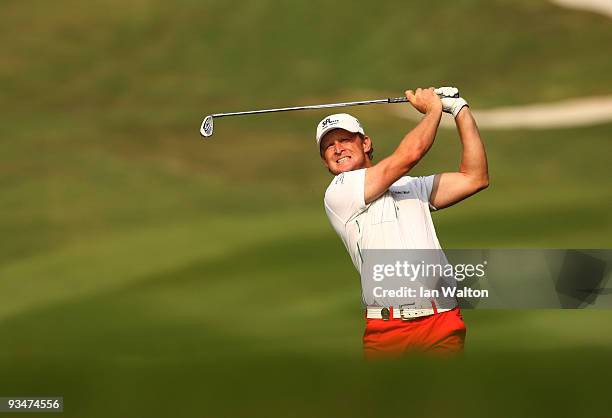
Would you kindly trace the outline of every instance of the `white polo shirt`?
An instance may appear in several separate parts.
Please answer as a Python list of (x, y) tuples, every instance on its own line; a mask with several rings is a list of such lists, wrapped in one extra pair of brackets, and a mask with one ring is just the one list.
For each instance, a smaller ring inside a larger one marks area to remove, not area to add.
[[(390, 186), (385, 194), (367, 205), (364, 199), (366, 168), (339, 174), (332, 181), (326, 191), (324, 201), (326, 213), (333, 227), (343, 242), (357, 270), (361, 273), (362, 260), (362, 251), (368, 249), (432, 249), (439, 250), (440, 262), (447, 264), (446, 257), (441, 249), (430, 212), (437, 210), (429, 203), (435, 175), (416, 177), (404, 176)], [(362, 276), (362, 302), (367, 305), (385, 306), (389, 305), (389, 300), (366, 295)], [(416, 299), (417, 303), (425, 307), (431, 307), (431, 299)], [(452, 309), (457, 303), (453, 300), (444, 300), (444, 306)]]
[(435, 230), (430, 211), (435, 209), (429, 202), (431, 192), (433, 187), (434, 175), (423, 177), (404, 176), (397, 181), (380, 197), (369, 204), (365, 203), (364, 197), (366, 168), (338, 174), (326, 190), (324, 202), (327, 215), (333, 227), (343, 242), (356, 268), (360, 273), (362, 262), (360, 252), (365, 249), (441, 249)]

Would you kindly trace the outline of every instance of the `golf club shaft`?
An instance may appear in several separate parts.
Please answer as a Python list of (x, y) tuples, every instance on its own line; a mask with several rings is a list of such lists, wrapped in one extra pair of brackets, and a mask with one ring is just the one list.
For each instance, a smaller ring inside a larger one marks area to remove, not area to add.
[[(339, 103), (301, 106), (248, 111), (225, 113), (219, 113), (206, 116), (200, 126), (200, 134), (206, 138), (213, 135), (214, 125), (214, 119), (227, 116), (234, 116), (281, 112), (299, 110), (318, 109), (353, 106), (375, 104), (402, 103), (409, 101), (406, 97), (399, 97), (395, 98), (391, 98), (371, 100), (346, 102)], [(442, 98), (449, 97), (459, 97), (457, 88), (447, 88), (447, 90), (440, 88), (435, 91), (438, 96)]]
[(278, 108), (248, 111), (224, 113), (210, 115), (214, 118), (218, 118), (226, 116), (232, 116), (247, 115), (265, 113), (269, 113), (289, 111), (299, 110), (320, 109), (338, 107), (356, 106), (361, 105), (378, 104), (399, 103), (408, 101), (406, 97), (401, 97), (397, 98), (391, 98), (372, 100), (328, 104), (300, 106), (294, 107)]

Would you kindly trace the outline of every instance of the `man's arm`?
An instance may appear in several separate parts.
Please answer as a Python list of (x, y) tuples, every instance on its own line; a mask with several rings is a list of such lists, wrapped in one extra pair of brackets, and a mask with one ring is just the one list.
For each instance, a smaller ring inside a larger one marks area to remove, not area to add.
[(458, 172), (444, 173), (435, 176), (434, 182), (429, 202), (437, 209), (448, 207), (488, 187), (489, 181), (487, 159), (485, 149), (476, 123), (469, 108), (465, 105), (455, 118), (463, 149), (460, 167)]
[(420, 161), (430, 148), (433, 143), (441, 118), (442, 110), (442, 104), (438, 96), (434, 92), (434, 88), (423, 90), (418, 88), (415, 93), (409, 90), (405, 93), (408, 100), (417, 110), (425, 115), (419, 124), (405, 136), (393, 154), (366, 170), (364, 198), (367, 205), (385, 193), (392, 184), (407, 173)]

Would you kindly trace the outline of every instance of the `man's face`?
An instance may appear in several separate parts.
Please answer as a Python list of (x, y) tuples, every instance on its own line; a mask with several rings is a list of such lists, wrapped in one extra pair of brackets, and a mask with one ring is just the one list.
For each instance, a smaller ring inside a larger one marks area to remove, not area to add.
[(362, 140), (359, 134), (349, 132), (343, 129), (333, 129), (324, 135), (320, 143), (321, 156), (325, 165), (335, 175), (344, 172), (369, 167), (371, 163), (367, 155), (371, 148), (371, 140), (367, 136)]

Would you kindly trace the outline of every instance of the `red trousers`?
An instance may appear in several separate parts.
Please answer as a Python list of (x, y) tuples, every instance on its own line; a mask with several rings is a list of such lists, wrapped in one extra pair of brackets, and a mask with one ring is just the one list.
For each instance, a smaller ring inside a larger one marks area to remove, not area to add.
[(424, 352), (445, 355), (459, 353), (463, 351), (466, 329), (459, 307), (457, 307), (449, 311), (407, 321), (400, 319), (366, 319), (366, 327), (363, 340), (365, 358), (392, 357), (398, 357), (411, 352)]

